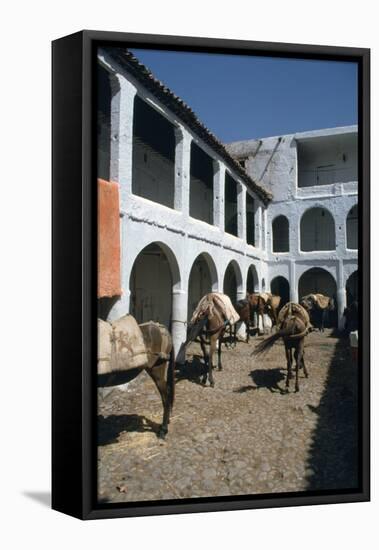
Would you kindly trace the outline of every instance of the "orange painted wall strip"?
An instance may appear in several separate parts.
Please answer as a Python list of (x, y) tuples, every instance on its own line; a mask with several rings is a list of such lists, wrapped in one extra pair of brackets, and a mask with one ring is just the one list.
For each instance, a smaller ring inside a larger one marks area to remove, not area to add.
[(98, 179), (98, 298), (121, 295), (121, 266), (120, 243), (120, 225), (119, 202), (119, 185), (116, 183)]

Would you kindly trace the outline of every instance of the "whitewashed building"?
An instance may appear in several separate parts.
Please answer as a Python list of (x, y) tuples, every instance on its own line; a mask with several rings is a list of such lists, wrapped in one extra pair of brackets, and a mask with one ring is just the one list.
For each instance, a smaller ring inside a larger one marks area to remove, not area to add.
[(246, 292), (271, 290), (294, 300), (310, 291), (324, 291), (337, 297), (339, 321), (346, 302), (346, 287), (357, 268), (357, 128), (345, 128), (223, 145), (201, 122), (186, 104), (161, 83), (129, 53), (119, 48), (107, 48), (98, 52), (98, 178), (120, 183), (121, 272), (122, 295), (99, 299), (99, 316), (112, 319), (130, 311), (140, 323), (151, 319), (164, 323), (172, 332), (176, 351), (185, 339), (187, 322), (200, 297), (212, 290), (224, 291), (234, 300), (244, 297)]
[(341, 327), (343, 323), (343, 311), (349, 301), (357, 298), (358, 240), (358, 140), (357, 125), (233, 143), (227, 149), (241, 162), (251, 177), (269, 190), (273, 198), (266, 211), (267, 221), (266, 227), (267, 235), (266, 258), (271, 291), (294, 301), (311, 292), (321, 292), (335, 298), (337, 308), (335, 321)]

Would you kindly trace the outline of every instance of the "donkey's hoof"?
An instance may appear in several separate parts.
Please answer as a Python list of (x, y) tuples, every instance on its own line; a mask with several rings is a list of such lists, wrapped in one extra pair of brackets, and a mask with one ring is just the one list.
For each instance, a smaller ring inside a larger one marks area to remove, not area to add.
[(166, 436), (168, 432), (167, 428), (165, 428), (161, 427), (159, 430), (157, 435), (159, 439), (165, 439)]

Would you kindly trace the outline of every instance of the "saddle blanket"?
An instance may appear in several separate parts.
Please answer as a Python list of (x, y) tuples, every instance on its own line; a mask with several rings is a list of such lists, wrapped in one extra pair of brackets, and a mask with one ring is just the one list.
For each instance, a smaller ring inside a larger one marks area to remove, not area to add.
[(329, 305), (329, 297), (322, 294), (316, 293), (318, 294), (311, 294), (311, 295), (316, 303), (317, 303), (320, 309), (326, 309)]
[(231, 325), (234, 325), (240, 318), (240, 317), (234, 308), (229, 297), (222, 293), (214, 292), (206, 295), (201, 299), (192, 316), (190, 323), (194, 324), (198, 319), (203, 317), (205, 313), (211, 318), (215, 314), (214, 309), (216, 309), (221, 314), (224, 319), (228, 320)]

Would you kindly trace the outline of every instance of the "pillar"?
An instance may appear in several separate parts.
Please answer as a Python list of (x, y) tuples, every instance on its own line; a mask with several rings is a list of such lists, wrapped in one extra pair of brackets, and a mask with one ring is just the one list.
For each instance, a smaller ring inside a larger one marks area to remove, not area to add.
[(135, 87), (121, 75), (116, 75), (118, 76), (111, 79), (112, 90), (111, 113), (111, 146), (110, 179), (120, 184), (120, 205), (121, 211), (126, 211), (128, 204), (128, 197), (132, 192), (132, 168), (133, 146), (133, 128), (134, 100), (137, 92)]
[(127, 259), (127, 241), (126, 228), (127, 218), (126, 213), (130, 201), (129, 198), (132, 192), (133, 126), (134, 102), (136, 92), (136, 88), (120, 74), (111, 79), (112, 90), (111, 113), (111, 146), (110, 179), (119, 183), (120, 187), (120, 211), (121, 255), (121, 278), (122, 294), (109, 313), (108, 320), (114, 320), (129, 312), (130, 300), (129, 280), (130, 272)]
[(225, 185), (225, 165), (219, 161), (214, 161), (214, 225), (223, 233), (225, 228), (224, 217), (224, 207)]
[(171, 328), (175, 358), (178, 363), (185, 363), (185, 349), (183, 348), (183, 344), (186, 340), (187, 332), (187, 323), (188, 293), (184, 290), (173, 290), (172, 319), (172, 324)]
[(290, 260), (289, 268), (290, 274), (290, 301), (293, 302), (298, 303), (299, 299), (298, 290), (298, 281), (296, 277), (296, 265), (294, 260)]
[(246, 187), (239, 183), (238, 185), (237, 208), (237, 223), (238, 237), (242, 239), (245, 243), (246, 239)]
[[(262, 205), (258, 204), (255, 210), (255, 244), (256, 248), (261, 249), (262, 249)], [(259, 284), (261, 285), (261, 280)]]
[(267, 211), (266, 207), (264, 210), (262, 207), (262, 225), (261, 244), (262, 250), (267, 250)]
[(189, 214), (190, 186), (190, 162), (191, 146), (192, 136), (182, 127), (175, 129), (176, 144), (175, 153), (175, 185), (174, 208), (182, 212), (184, 217), (188, 218)]
[(338, 324), (338, 328), (343, 331), (344, 325), (344, 318), (343, 314), (347, 304), (346, 294), (346, 290), (344, 282), (343, 265), (342, 259), (338, 261), (337, 279), (337, 304)]

